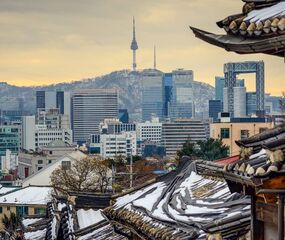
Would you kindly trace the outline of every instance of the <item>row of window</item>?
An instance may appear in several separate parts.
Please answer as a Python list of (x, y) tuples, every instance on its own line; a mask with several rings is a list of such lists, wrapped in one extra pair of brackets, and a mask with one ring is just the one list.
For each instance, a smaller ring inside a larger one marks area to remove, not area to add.
[[(16, 214), (23, 217), (29, 215), (29, 207), (27, 206), (16, 206)], [(41, 215), (45, 214), (46, 211), (45, 208), (33, 208), (34, 215)], [(10, 206), (2, 207), (1, 205), (0, 210), (0, 214), (4, 213), (3, 212), (3, 210), (9, 211), (11, 210)]]
[[(226, 139), (230, 138), (230, 128), (221, 128), (220, 131), (220, 136), (222, 139)], [(249, 137), (250, 136), (249, 132), (250, 131), (246, 129), (242, 129), (241, 131), (240, 129), (240, 139), (245, 139)], [(259, 133), (261, 133), (268, 129), (266, 128), (259, 128)]]

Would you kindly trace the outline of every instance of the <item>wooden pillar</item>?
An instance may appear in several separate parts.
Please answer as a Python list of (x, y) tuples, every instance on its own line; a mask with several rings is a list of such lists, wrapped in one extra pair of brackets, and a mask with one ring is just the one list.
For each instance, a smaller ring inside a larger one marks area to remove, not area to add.
[(281, 194), (279, 194), (278, 203), (278, 240), (284, 240), (284, 196)]
[(253, 193), (252, 192), (251, 199), (251, 240), (264, 240), (264, 225), (262, 221), (257, 220), (256, 213), (256, 195)]
[(255, 230), (256, 214), (256, 199), (255, 194), (252, 194), (251, 197), (251, 229), (250, 227), (251, 231), (251, 240), (256, 240), (255, 235)]

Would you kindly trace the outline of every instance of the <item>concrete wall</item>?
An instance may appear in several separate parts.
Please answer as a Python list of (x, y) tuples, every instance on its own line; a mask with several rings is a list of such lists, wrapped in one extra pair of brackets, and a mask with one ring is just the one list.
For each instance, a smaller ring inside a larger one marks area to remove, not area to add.
[(247, 122), (245, 123), (216, 123), (210, 124), (210, 137), (215, 139), (219, 139), (221, 136), (221, 129), (223, 128), (227, 128), (231, 131), (230, 132), (229, 138), (226, 138), (222, 139), (224, 144), (230, 147), (230, 156), (238, 155), (240, 150), (240, 148), (236, 145), (235, 141), (241, 139), (241, 130), (248, 130), (249, 136), (250, 137), (256, 134), (259, 134), (260, 132), (263, 128), (267, 128), (269, 129), (274, 127), (272, 123), (253, 123)]

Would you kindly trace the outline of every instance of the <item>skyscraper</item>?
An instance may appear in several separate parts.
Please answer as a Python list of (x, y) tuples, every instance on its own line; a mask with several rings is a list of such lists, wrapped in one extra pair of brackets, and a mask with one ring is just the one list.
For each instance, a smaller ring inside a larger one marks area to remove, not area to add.
[(256, 114), (257, 107), (256, 106), (256, 92), (247, 92), (246, 95), (246, 112), (248, 116), (253, 115), (251, 114)]
[(235, 87), (233, 88), (234, 92), (234, 117), (239, 118), (246, 117), (246, 88), (244, 87)]
[[(223, 102), (223, 89), (225, 86), (225, 78), (223, 77), (215, 77), (215, 100), (221, 100), (219, 101)], [(237, 78), (236, 82), (236, 86), (239, 87), (243, 87), (245, 86), (244, 81), (244, 79), (238, 80)]]
[(173, 119), (180, 118), (189, 118), (193, 117), (194, 113), (193, 114), (194, 109), (193, 102), (194, 102), (193, 95), (193, 71), (191, 70), (187, 70), (179, 69), (172, 72), (172, 97), (170, 103), (170, 115), (169, 117)]
[(221, 111), (222, 113), (222, 104), (221, 100), (209, 100), (209, 118), (211, 118), (215, 121), (218, 120), (219, 114)]
[(163, 114), (167, 117), (171, 116), (170, 115), (170, 106), (172, 98), (173, 88), (172, 73), (165, 73), (163, 77), (164, 93), (164, 107)]
[(265, 103), (264, 80), (264, 61), (249, 61), (245, 62), (226, 63), (224, 66), (225, 82), (225, 86), (227, 98), (227, 104), (224, 100), (224, 106), (226, 106), (228, 111), (232, 117), (237, 117), (233, 114), (235, 113), (234, 104), (235, 106), (234, 87), (238, 87), (236, 77), (238, 74), (242, 74), (255, 73), (256, 77), (256, 110), (261, 113), (265, 111)]
[(118, 91), (115, 89), (82, 89), (75, 91), (72, 95), (72, 120), (73, 138), (74, 142), (76, 142), (80, 144), (86, 142), (89, 138), (91, 134), (95, 134), (99, 133), (99, 123), (108, 118), (118, 118)]
[(152, 116), (156, 116), (160, 118), (164, 117), (163, 107), (164, 105), (164, 99), (163, 78), (163, 74), (161, 71), (153, 69), (147, 69), (142, 72), (142, 120), (145, 121), (150, 120)]
[(130, 47), (133, 52), (133, 63), (132, 65), (133, 71), (136, 71), (137, 64), (136, 61), (136, 50), (138, 49), (138, 45), (136, 40), (135, 25), (135, 19), (133, 16), (133, 38), (131, 43), (131, 47)]
[(36, 94), (36, 108), (38, 109), (47, 110), (55, 108), (59, 109), (61, 114), (64, 114), (69, 115), (70, 109), (70, 94), (63, 91), (37, 91)]

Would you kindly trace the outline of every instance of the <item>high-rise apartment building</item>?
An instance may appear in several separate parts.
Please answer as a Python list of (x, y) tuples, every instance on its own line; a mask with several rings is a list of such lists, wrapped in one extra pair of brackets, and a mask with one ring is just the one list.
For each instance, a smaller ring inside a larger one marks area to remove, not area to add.
[(162, 137), (161, 142), (163, 146), (165, 146), (167, 155), (176, 155), (177, 151), (181, 149), (184, 143), (187, 141), (193, 142), (202, 141), (206, 140), (206, 132), (204, 123), (199, 120), (187, 119), (178, 119), (172, 122), (166, 122), (162, 124)]
[(72, 95), (72, 120), (73, 138), (74, 142), (81, 144), (87, 142), (91, 134), (99, 134), (99, 123), (108, 118), (118, 118), (118, 90), (114, 89), (82, 89), (75, 91)]
[(155, 116), (161, 118), (164, 116), (163, 111), (163, 102), (164, 98), (163, 93), (163, 73), (160, 71), (153, 69), (148, 69), (143, 71), (142, 76), (142, 120), (145, 121), (150, 120), (152, 116)]

